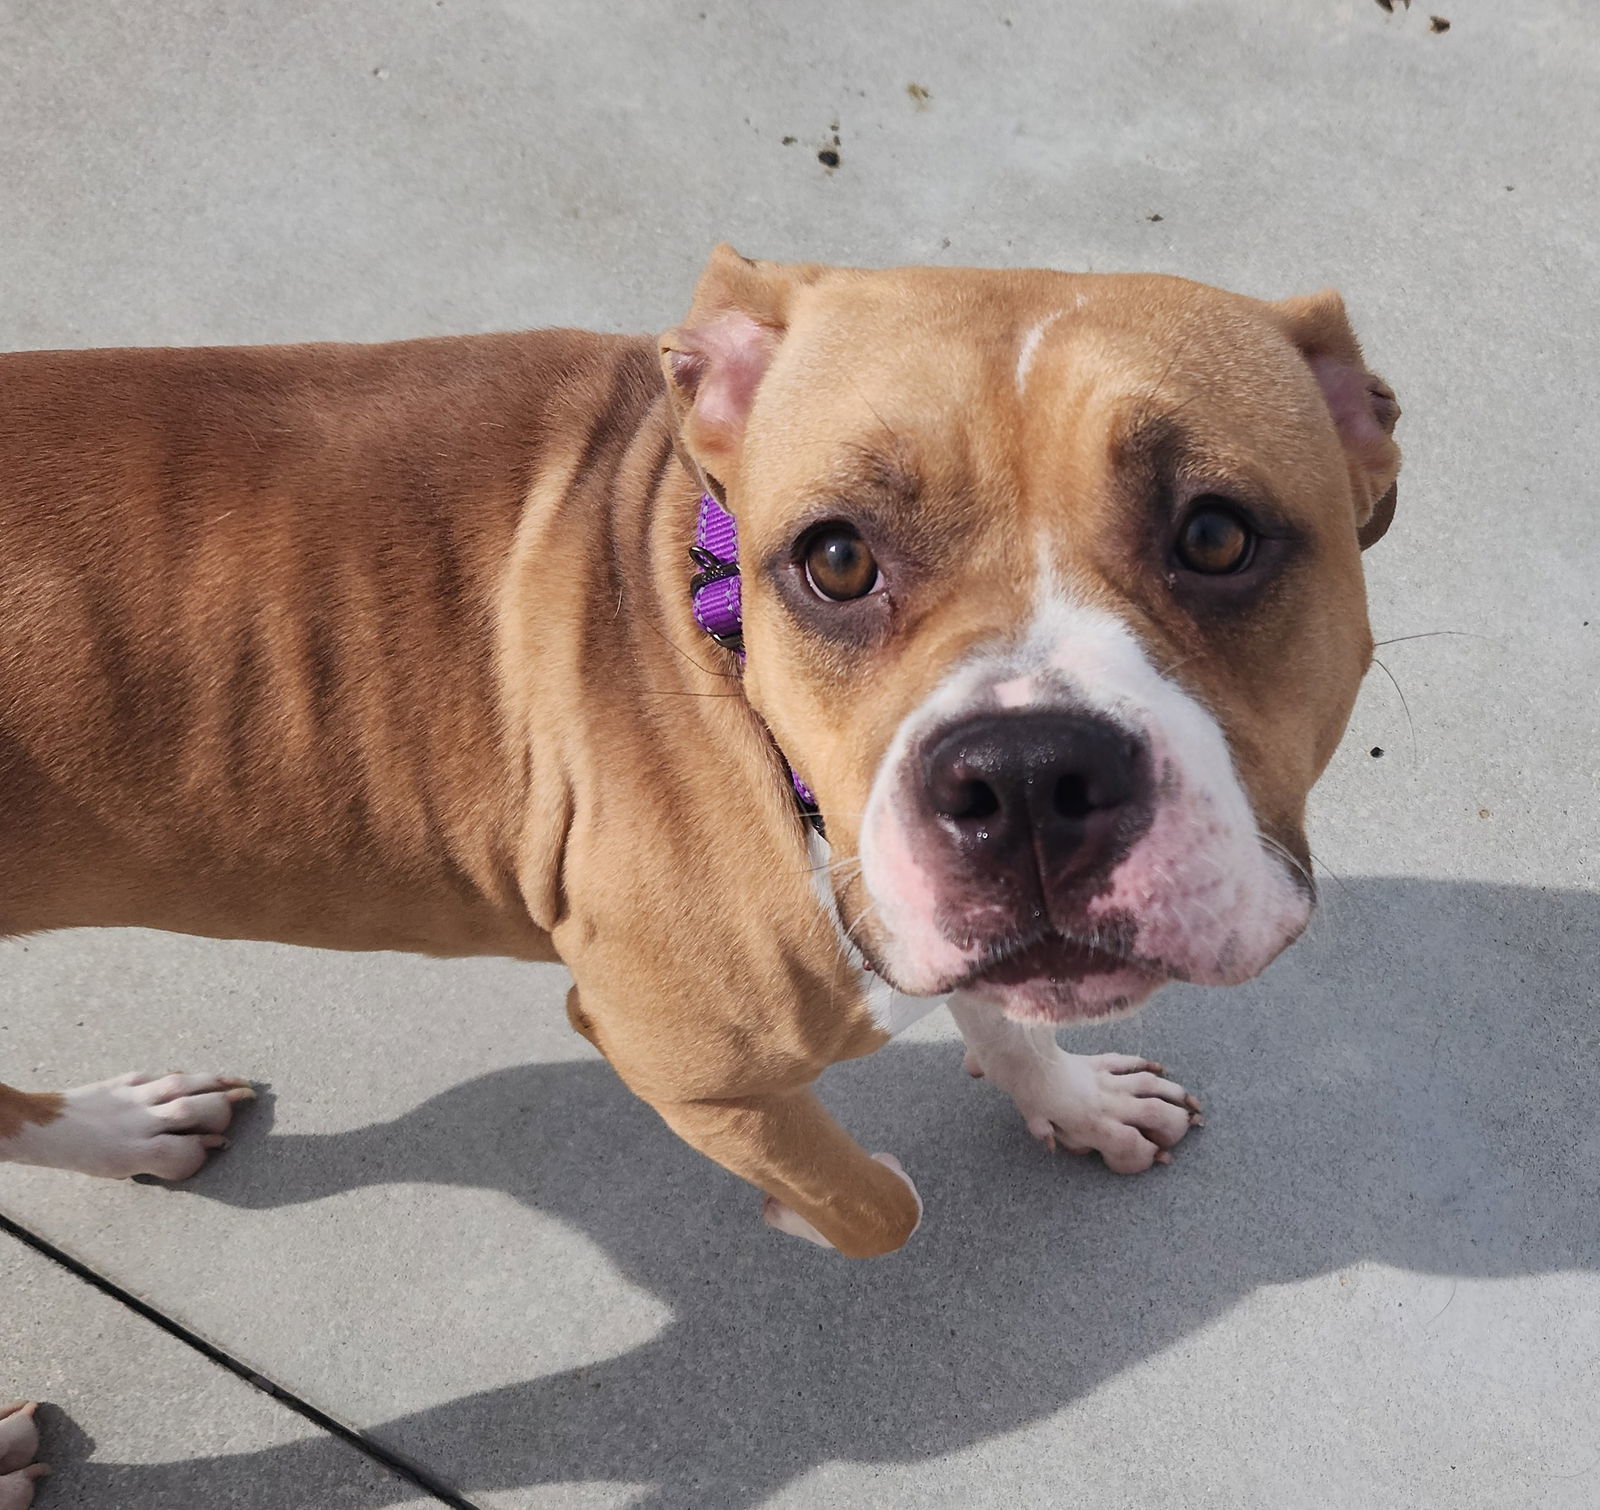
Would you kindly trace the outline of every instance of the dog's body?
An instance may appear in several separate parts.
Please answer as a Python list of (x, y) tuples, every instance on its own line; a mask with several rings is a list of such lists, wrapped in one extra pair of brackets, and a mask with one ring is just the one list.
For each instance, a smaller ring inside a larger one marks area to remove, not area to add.
[[(876, 273), (750, 264), (723, 250), (712, 260), (688, 323), (657, 342), (557, 331), (355, 347), (48, 353), (0, 356), (0, 933), (114, 924), (331, 947), (562, 959), (575, 974), (571, 1019), (682, 1137), (767, 1191), (772, 1222), (859, 1255), (896, 1248), (918, 1222), (921, 1204), (893, 1160), (870, 1158), (825, 1114), (808, 1087), (825, 1065), (879, 1047), (896, 1021), (890, 985), (924, 996), (953, 989), (972, 1068), (1013, 1092), (1036, 1134), (1141, 1170), (1184, 1135), (1193, 1103), (1143, 1061), (1061, 1055), (1053, 1025), (1128, 1010), (1168, 977), (1224, 983), (1253, 975), (1301, 930), (1311, 906), (1301, 822), (1305, 795), (1334, 748), (1371, 653), (1358, 555), (1393, 511), (1393, 397), (1366, 372), (1335, 298), (1268, 305), (1169, 279), (915, 269)], [(241, 1082), (123, 1078), (62, 1098), (0, 1089), (0, 1155), (109, 1173), (188, 1173), (220, 1138)], [(703, 486), (738, 516), (748, 665), (699, 633), (687, 587)], [(832, 848), (810, 845), (783, 758), (817, 791)]]
[[(95, 923), (335, 947), (584, 962), (631, 1011), (596, 1031), (588, 1003), (573, 1012), (636, 1089), (663, 1110), (807, 1085), (824, 1066), (884, 1041), (816, 898), (771, 749), (743, 702), (725, 685), (689, 612), (687, 554), (698, 494), (676, 460), (654, 342), (558, 331), (365, 347), (35, 354), (0, 359), (5, 718), (0, 737), (0, 929), (9, 934)], [(45, 1162), (71, 1118), (17, 1124), (54, 1104), (11, 1097), (13, 1153)], [(179, 1148), (164, 1143), (154, 1171), (187, 1173)], [(185, 1080), (186, 1096), (227, 1093)]]

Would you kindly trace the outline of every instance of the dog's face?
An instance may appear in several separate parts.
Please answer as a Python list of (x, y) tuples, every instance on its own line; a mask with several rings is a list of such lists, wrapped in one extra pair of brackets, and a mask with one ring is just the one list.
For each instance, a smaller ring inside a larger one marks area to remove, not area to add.
[(1167, 979), (1232, 984), (1259, 972), (1304, 928), (1313, 902), (1303, 822), (1306, 795), (1337, 744), (1371, 654), (1359, 549), (1387, 527), (1397, 466), (1393, 395), (1366, 371), (1335, 295), (1271, 305), (1174, 279), (932, 269), (867, 272), (754, 264), (719, 250), (686, 325), (662, 339), (683, 447), (725, 489), (740, 530), (749, 698), (824, 809), (839, 921), (877, 972), (907, 993), (976, 990), (1016, 1017), (1064, 1021), (1127, 1011)]

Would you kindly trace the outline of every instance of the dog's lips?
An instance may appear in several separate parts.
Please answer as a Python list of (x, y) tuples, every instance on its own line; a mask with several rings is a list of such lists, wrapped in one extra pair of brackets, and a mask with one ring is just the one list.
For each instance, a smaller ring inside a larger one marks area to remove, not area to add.
[(986, 959), (972, 974), (973, 981), (996, 986), (1017, 986), (1040, 980), (1077, 984), (1091, 976), (1123, 969), (1130, 963), (1124, 958), (1079, 940), (1050, 932), (1028, 943), (1007, 945), (986, 952)]
[(992, 999), (1007, 1015), (1022, 1020), (1059, 1022), (1102, 1019), (1128, 1012), (1173, 977), (1174, 971), (1153, 961), (1135, 959), (1060, 933), (1051, 932), (1032, 938), (989, 947), (984, 958), (958, 987)]

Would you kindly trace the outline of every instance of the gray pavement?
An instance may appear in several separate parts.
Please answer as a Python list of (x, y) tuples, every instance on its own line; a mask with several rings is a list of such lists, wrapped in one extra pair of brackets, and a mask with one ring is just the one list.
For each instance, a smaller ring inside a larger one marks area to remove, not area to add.
[[(40, 1410), (41, 1460), (60, 1465), (40, 1490), (38, 1502), (54, 1510), (111, 1510), (115, 1507), (226, 1507), (265, 1504), (335, 1510), (386, 1510), (440, 1505), (351, 1447), (313, 1427), (307, 1420), (8, 1235), (0, 1235), (0, 1292), (5, 1301), (3, 1388), (24, 1377), (30, 1390), (60, 1402)], [(240, 1475), (213, 1472), (215, 1462), (274, 1453), (302, 1454), (265, 1499)]]
[[(1376, 365), (1401, 394), (1407, 463), (1395, 530), (1369, 557), (1374, 624), (1387, 646), (1313, 810), (1327, 906), (1311, 935), (1256, 984), (1230, 992), (1170, 991), (1136, 1021), (1081, 1039), (1160, 1056), (1207, 1101), (1208, 1123), (1168, 1168), (1131, 1181), (1040, 1152), (999, 1096), (966, 1080), (942, 1014), (870, 1060), (829, 1073), (827, 1097), (868, 1146), (897, 1149), (930, 1203), (927, 1225), (903, 1255), (855, 1267), (767, 1233), (750, 1193), (675, 1143), (565, 1027), (557, 968), (329, 955), (138, 934), (66, 934), (0, 946), (0, 1063), (9, 1082), (43, 1086), (172, 1062), (248, 1075), (273, 1087), (211, 1169), (175, 1190), (0, 1168), (0, 1209), (300, 1397), (432, 1471), (478, 1507), (1369, 1506), (1593, 1506), (1600, 1477), (1600, 1008), (1594, 970), (1600, 931), (1600, 547), (1597, 543), (1600, 17), (1588, 0), (1436, 0), (1451, 29), (1362, 0), (737, 5), (721, 3), (0, 3), (0, 346), (379, 337), (553, 323), (649, 330), (677, 319), (711, 241), (775, 257), (1171, 270), (1268, 296), (1340, 286)], [(40, 1505), (382, 1509), (415, 1492), (41, 1259), (0, 1246), (0, 1391), (48, 1395), (58, 1471)]]

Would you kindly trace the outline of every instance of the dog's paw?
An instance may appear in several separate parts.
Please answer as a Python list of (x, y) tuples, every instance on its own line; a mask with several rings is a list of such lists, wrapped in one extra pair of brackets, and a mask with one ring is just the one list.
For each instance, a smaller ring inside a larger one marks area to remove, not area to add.
[[(834, 1247), (815, 1227), (786, 1205), (769, 1195), (764, 1197), (762, 1217), (765, 1223), (776, 1230), (805, 1240), (830, 1250)], [(899, 1161), (893, 1154), (878, 1153), (871, 1156), (878, 1162), (893, 1170), (917, 1194), (915, 1186)], [(919, 1210), (922, 1201), (918, 1195)]]
[(38, 1434), (34, 1419), (35, 1402), (0, 1405), (0, 1510), (24, 1510), (32, 1503), (36, 1481), (49, 1472), (47, 1465), (35, 1461), (38, 1448)]
[(1108, 1167), (1117, 1173), (1140, 1173), (1157, 1163), (1171, 1163), (1171, 1150), (1193, 1126), (1203, 1125), (1199, 1103), (1179, 1085), (1166, 1078), (1163, 1066), (1134, 1056), (1115, 1054), (1084, 1056), (1063, 1053), (1041, 1064), (1011, 1091), (1031, 1133), (1053, 1152), (1058, 1145), (1072, 1154), (1100, 1153)]
[(228, 1146), (224, 1135), (238, 1103), (254, 1098), (255, 1093), (245, 1081), (234, 1078), (173, 1072), (159, 1077), (132, 1073), (65, 1092), (61, 1113), (50, 1122), (26, 1128), (20, 1138), (20, 1161), (113, 1178), (150, 1175), (169, 1180), (185, 1179), (201, 1168), (210, 1150)]

